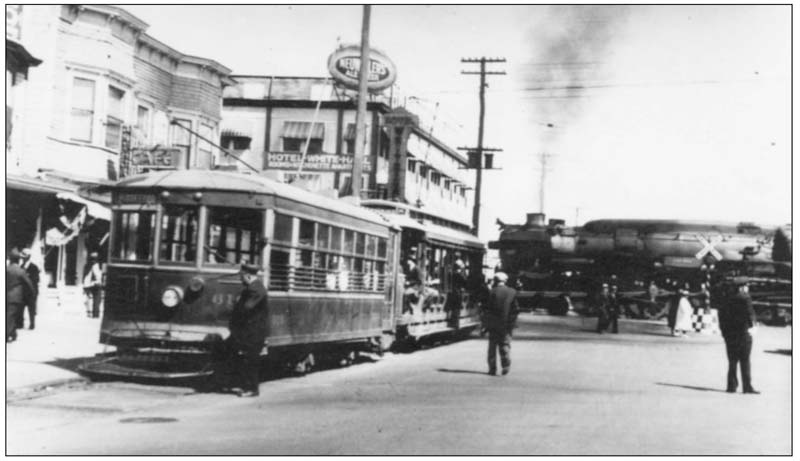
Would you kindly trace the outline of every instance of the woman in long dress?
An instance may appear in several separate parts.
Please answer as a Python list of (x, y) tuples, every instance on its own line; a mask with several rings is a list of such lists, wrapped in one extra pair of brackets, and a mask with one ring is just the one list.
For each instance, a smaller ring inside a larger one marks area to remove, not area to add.
[(676, 316), (674, 332), (675, 335), (686, 336), (686, 333), (692, 329), (692, 318), (693, 309), (688, 299), (688, 291), (681, 289)]

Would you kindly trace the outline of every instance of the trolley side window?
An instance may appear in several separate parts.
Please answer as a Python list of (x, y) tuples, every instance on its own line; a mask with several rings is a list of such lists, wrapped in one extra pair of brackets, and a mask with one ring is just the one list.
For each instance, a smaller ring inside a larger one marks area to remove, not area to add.
[(261, 265), (261, 252), (263, 240), (263, 213), (257, 210), (244, 208), (214, 207), (208, 207), (208, 216), (206, 252), (206, 264), (237, 264), (244, 263)]
[(152, 245), (155, 226), (155, 211), (117, 211), (114, 216), (115, 224), (115, 234), (112, 258), (127, 261), (135, 261), (146, 262), (152, 260)]
[(161, 225), (160, 260), (164, 262), (190, 263), (195, 261), (197, 253), (198, 207), (194, 206), (175, 206), (171, 205), (164, 208)]

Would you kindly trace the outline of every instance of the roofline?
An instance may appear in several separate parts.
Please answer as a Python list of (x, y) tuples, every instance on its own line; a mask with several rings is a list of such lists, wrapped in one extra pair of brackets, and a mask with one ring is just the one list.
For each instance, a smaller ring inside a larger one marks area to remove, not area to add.
[(121, 17), (129, 23), (133, 27), (143, 31), (149, 28), (150, 25), (124, 9), (119, 7), (103, 4), (81, 4), (76, 6), (81, 9), (91, 10), (117, 17)]
[[(282, 107), (305, 108), (315, 108), (318, 102), (310, 99), (265, 99), (233, 98), (223, 98), (223, 109), (226, 107)], [(332, 100), (328, 101), (321, 101), (320, 108), (333, 109), (356, 109), (356, 105), (354, 101), (341, 101)], [(367, 106), (368, 110), (387, 113), (391, 110), (388, 105), (382, 102), (368, 101)]]
[(468, 161), (466, 157), (465, 157), (457, 151), (451, 148), (442, 142), (442, 141), (430, 134), (425, 132), (421, 127), (417, 126), (413, 126), (411, 131), (424, 139), (436, 145), (436, 147), (443, 151), (447, 153), (463, 164), (467, 165)]

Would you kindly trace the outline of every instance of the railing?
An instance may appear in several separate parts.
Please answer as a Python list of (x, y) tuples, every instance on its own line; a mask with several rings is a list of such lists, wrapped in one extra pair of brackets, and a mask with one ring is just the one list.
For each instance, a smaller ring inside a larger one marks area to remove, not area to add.
[(384, 292), (387, 275), (376, 272), (358, 272), (346, 270), (333, 270), (318, 268), (290, 266), (273, 264), (271, 267), (269, 289), (279, 291), (320, 291), (378, 293)]

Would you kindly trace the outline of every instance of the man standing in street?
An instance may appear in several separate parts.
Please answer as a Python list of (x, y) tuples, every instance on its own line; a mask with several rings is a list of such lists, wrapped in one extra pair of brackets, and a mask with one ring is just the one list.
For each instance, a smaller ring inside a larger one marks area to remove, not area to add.
[(506, 286), (508, 276), (501, 271), (494, 274), (495, 284), (492, 290), (483, 316), (484, 326), (489, 335), (488, 354), (489, 375), (495, 375), (497, 371), (496, 360), (498, 349), (500, 357), (503, 376), (509, 373), (511, 361), (510, 356), (510, 346), (511, 336), (519, 310), (516, 290)]
[(728, 366), (727, 385), (726, 392), (735, 393), (738, 387), (737, 374), (737, 363), (740, 367), (744, 394), (760, 394), (752, 386), (751, 382), (750, 355), (752, 347), (752, 336), (755, 326), (755, 315), (747, 283), (741, 280), (735, 280), (739, 292), (728, 300), (726, 305), (720, 309), (719, 318), (720, 329), (725, 341), (729, 367)]
[(236, 365), (236, 374), (242, 390), (237, 394), (241, 397), (254, 397), (259, 395), (259, 381), (260, 353), (263, 348), (267, 334), (267, 291), (258, 277), (259, 266), (254, 265), (242, 264), (241, 279), (244, 287), (233, 309), (229, 324), (230, 336), (226, 339), (229, 356)]
[(600, 291), (597, 296), (596, 303), (598, 318), (597, 328), (596, 329), (597, 333), (601, 334), (608, 328), (609, 322), (610, 295), (609, 288), (607, 283), (603, 283)]
[[(33, 292), (31, 298), (30, 303), (26, 304), (28, 312), (29, 322), (29, 329), (32, 330), (35, 328), (35, 319), (37, 311), (37, 306), (40, 276), (40, 270), (38, 266), (31, 261), (31, 250), (26, 248), (22, 250), (21, 255), (22, 262), (21, 266), (25, 271), (33, 287)], [(19, 312), (17, 318), (17, 328), (21, 330), (24, 326), (24, 306)]]
[(16, 248), (11, 250), (8, 256), (9, 263), (6, 270), (6, 288), (7, 292), (6, 303), (6, 343), (17, 340), (17, 320), (19, 312), (23, 309), (25, 305), (31, 303), (34, 291), (33, 285), (23, 269), (19, 265), (21, 255)]

